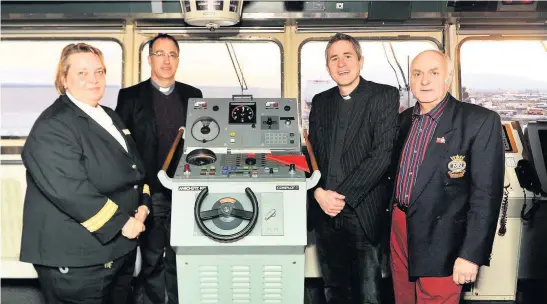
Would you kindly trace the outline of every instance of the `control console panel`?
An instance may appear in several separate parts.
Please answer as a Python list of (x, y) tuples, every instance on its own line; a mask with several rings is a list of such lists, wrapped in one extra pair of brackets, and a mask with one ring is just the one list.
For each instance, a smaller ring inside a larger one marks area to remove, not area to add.
[(291, 157), (295, 159), (302, 158), (300, 137), (298, 121), (298, 108), (295, 99), (190, 99), (189, 103), (185, 133), (184, 156), (175, 173), (175, 178), (204, 180), (202, 179), (252, 179), (305, 177), (304, 172), (297, 169), (297, 165), (291, 161)]
[(252, 150), (273, 152), (274, 151), (300, 151), (301, 146), (299, 133), (297, 105), (295, 99), (244, 99), (240, 100), (228, 99), (190, 99), (187, 117), (185, 140), (185, 152), (201, 148), (205, 148), (218, 151), (226, 151)]

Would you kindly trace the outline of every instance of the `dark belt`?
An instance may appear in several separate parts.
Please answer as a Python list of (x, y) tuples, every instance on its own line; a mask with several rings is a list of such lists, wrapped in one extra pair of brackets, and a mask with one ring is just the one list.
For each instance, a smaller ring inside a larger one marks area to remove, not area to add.
[(402, 211), (402, 212), (406, 214), (408, 211), (408, 206), (402, 204), (397, 201), (394, 201), (394, 203), (398, 209)]

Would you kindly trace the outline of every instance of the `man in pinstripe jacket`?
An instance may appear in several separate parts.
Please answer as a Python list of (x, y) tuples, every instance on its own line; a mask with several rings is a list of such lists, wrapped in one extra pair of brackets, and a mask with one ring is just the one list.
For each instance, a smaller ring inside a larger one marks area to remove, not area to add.
[(379, 285), (381, 281), (379, 241), (387, 228), (388, 188), (388, 169), (398, 125), (399, 91), (393, 87), (365, 80), (359, 75), (363, 64), (363, 57), (359, 43), (353, 37), (340, 33), (333, 36), (327, 44), (326, 53), (327, 69), (337, 86), (314, 96), (309, 119), (309, 137), (322, 177), (316, 188), (312, 189), (315, 200), (310, 206), (310, 220), (316, 231), (318, 256), (324, 282), (327, 303), (380, 303)]

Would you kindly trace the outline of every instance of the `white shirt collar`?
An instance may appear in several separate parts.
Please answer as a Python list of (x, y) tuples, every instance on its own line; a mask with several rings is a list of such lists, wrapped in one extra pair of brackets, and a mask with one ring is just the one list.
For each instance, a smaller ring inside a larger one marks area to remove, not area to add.
[(83, 111), (95, 120), (101, 124), (103, 123), (108, 125), (113, 123), (111, 118), (98, 103), (96, 107), (94, 107), (84, 102), (79, 101), (79, 100), (74, 97), (67, 91), (66, 93), (67, 97)]
[(66, 94), (70, 100), (95, 121), (109, 133), (113, 136), (116, 141), (124, 148), (127, 153), (128, 150), (127, 145), (123, 136), (113, 123), (112, 119), (100, 105), (98, 105), (95, 107), (80, 101), (75, 98), (67, 91)]

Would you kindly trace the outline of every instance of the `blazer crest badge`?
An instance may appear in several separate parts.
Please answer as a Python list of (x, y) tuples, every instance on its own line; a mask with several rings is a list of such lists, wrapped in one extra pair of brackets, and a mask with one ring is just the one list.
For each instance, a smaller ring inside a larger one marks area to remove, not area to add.
[(465, 156), (456, 155), (449, 157), (452, 159), (451, 160), (448, 164), (448, 169), (449, 169), (448, 173), (451, 178), (460, 178), (464, 176), (466, 167)]

